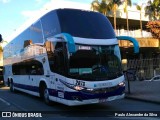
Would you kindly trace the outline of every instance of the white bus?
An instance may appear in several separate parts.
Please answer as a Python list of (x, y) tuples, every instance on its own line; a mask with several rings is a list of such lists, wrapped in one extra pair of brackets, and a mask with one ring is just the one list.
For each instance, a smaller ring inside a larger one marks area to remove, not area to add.
[[(124, 92), (125, 88), (125, 80), (121, 66), (121, 57), (117, 39), (126, 39), (132, 41), (134, 45), (138, 45), (135, 39), (128, 37), (116, 37), (113, 29), (108, 19), (100, 13), (74, 9), (56, 9), (46, 14), (39, 19), (11, 41), (4, 49), (4, 80), (6, 85), (10, 86), (10, 90), (13, 92), (17, 90), (37, 96), (42, 97), (48, 105), (52, 100), (69, 106), (98, 103), (124, 98), (125, 94)], [(134, 49), (138, 51), (138, 46)]]

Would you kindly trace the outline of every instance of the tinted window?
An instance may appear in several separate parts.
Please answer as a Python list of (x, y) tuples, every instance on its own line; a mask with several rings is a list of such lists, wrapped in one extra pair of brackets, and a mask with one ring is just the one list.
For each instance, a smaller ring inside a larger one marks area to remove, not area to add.
[[(67, 61), (67, 55), (66, 57), (67, 53), (66, 48), (66, 43), (61, 42), (57, 42), (55, 45), (54, 54), (53, 52), (53, 57), (50, 57), (49, 61), (53, 61), (54, 62), (50, 62), (50, 67), (53, 72), (59, 73), (63, 75), (67, 74), (66, 73)], [(54, 64), (51, 64), (52, 63)]]
[(22, 49), (23, 49), (25, 39), (26, 40), (30, 40), (31, 39), (30, 36), (30, 31), (31, 30), (27, 29), (24, 31), (10, 42), (5, 48), (4, 53), (4, 58), (6, 58), (12, 56), (16, 54)]
[(43, 43), (42, 30), (40, 21), (37, 22), (30, 27), (31, 33), (31, 39), (33, 43)]
[(31, 60), (24, 61), (19, 63), (16, 63), (12, 65), (12, 69), (13, 75), (40, 75), (44, 74), (43, 67), (42, 63), (36, 60), (31, 59)]
[(53, 11), (49, 13), (44, 16), (41, 20), (41, 21), (43, 28), (44, 37), (46, 38), (52, 36), (53, 36), (60, 33), (60, 29), (59, 24), (57, 17), (57, 15), (55, 11)]
[(86, 38), (102, 39), (106, 39), (115, 38), (115, 34), (111, 25), (109, 21), (106, 17), (99, 13), (95, 12), (91, 12), (78, 10), (68, 9), (65, 9), (61, 10), (57, 10), (58, 17), (60, 22), (61, 30), (61, 32), (65, 32), (71, 34), (72, 36)]

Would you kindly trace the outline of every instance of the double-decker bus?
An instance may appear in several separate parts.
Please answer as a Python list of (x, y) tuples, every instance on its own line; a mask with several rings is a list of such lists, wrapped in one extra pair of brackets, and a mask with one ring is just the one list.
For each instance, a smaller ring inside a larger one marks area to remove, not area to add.
[(47, 13), (26, 29), (5, 46), (4, 51), (4, 80), (6, 85), (10, 86), (10, 90), (13, 92), (17, 90), (37, 96), (42, 97), (47, 104), (53, 101), (55, 101), (69, 106), (98, 103), (124, 98), (125, 94), (125, 80), (121, 66), (121, 57), (118, 42), (119, 39), (124, 39), (132, 41), (136, 47), (135, 50), (138, 50), (138, 45), (135, 39), (128, 37), (116, 37), (113, 29), (108, 19), (100, 13), (74, 9), (57, 9)]

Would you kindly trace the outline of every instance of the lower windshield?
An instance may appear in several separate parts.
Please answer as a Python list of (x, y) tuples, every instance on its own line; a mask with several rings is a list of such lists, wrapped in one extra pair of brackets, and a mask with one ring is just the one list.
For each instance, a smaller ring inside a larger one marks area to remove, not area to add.
[(109, 80), (114, 79), (121, 76), (122, 74), (121, 64), (120, 51), (118, 45), (102, 46), (90, 46), (80, 45), (76, 45), (76, 52), (72, 54), (70, 54), (69, 61), (69, 76), (73, 78), (84, 80), (89, 80), (91, 81), (96, 80), (94, 81), (103, 80)]

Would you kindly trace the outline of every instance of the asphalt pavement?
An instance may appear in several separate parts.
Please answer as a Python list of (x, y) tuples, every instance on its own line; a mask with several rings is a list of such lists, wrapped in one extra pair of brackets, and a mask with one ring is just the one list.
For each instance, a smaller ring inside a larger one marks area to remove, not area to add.
[(139, 100), (142, 101), (155, 103), (160, 104), (160, 81), (153, 81), (145, 80), (143, 81), (129, 81), (130, 90), (130, 94), (129, 92), (128, 81), (126, 81), (126, 98), (129, 99)]

